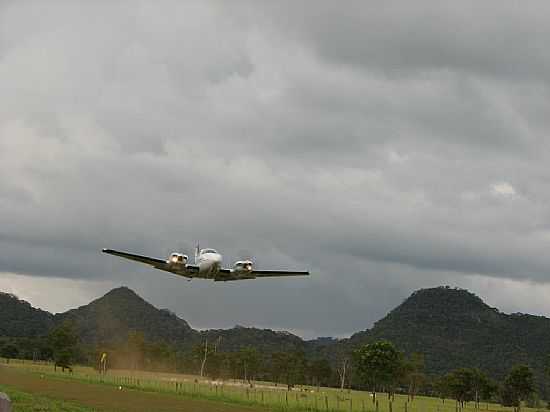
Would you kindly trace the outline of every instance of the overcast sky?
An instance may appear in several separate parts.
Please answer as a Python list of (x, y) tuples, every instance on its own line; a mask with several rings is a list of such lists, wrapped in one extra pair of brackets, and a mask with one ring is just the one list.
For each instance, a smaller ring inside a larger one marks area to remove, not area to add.
[[(172, 310), (198, 328), (229, 327), (237, 324), (290, 330), (304, 337), (344, 336), (366, 328), (418, 288), (447, 285), (469, 288), (498, 309), (550, 315), (550, 139), (550, 31), (548, 2), (484, 1), (346, 2), (73, 1), (0, 1), (0, 290), (12, 292), (38, 306), (56, 312), (87, 303), (112, 288), (126, 284), (156, 306)], [(98, 252), (104, 246), (162, 257), (175, 250), (191, 254), (196, 241), (221, 251), (228, 266), (235, 258), (253, 257), (258, 268), (310, 269), (311, 278), (257, 280), (224, 284), (201, 281), (188, 281)]]

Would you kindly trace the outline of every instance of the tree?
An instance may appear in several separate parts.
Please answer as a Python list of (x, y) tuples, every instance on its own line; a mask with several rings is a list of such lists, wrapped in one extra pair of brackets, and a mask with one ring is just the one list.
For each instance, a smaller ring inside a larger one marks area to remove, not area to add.
[(277, 380), (282, 380), (287, 386), (289, 390), (297, 383), (303, 379), (304, 375), (306, 362), (304, 353), (300, 351), (293, 352), (279, 352), (272, 354), (272, 363), (273, 373), (277, 378)]
[(330, 379), (332, 375), (332, 369), (328, 360), (323, 358), (324, 359), (319, 359), (312, 361), (308, 368), (310, 372), (311, 377), (313, 378), (313, 382), (318, 388), (323, 385), (328, 385)]
[(19, 352), (16, 346), (12, 344), (8, 344), (4, 346), (3, 346), (0, 352), (0, 356), (7, 359), (9, 362), (9, 359), (17, 358), (19, 354)]
[[(482, 399), (488, 402), (495, 394), (498, 394), (499, 388), (499, 387), (498, 383), (491, 379), (487, 378), (487, 379), (482, 389), (481, 394)], [(488, 410), (488, 405), (487, 408)]]
[(447, 380), (450, 394), (456, 401), (460, 403), (461, 407), (464, 407), (464, 403), (473, 399), (472, 385), (473, 377), (472, 369), (464, 368), (454, 370), (447, 375)]
[(480, 398), (489, 387), (489, 380), (487, 376), (480, 370), (476, 368), (471, 369), (471, 389), (473, 393), (473, 398), (475, 402), (477, 410), (479, 408)]
[(376, 400), (376, 392), (384, 387), (390, 396), (393, 392), (393, 388), (397, 381), (402, 371), (403, 354), (397, 350), (393, 344), (388, 341), (381, 341), (365, 345), (354, 352), (354, 357), (357, 369), (357, 373), (364, 384), (372, 388), (373, 402)]
[(256, 377), (260, 366), (260, 359), (258, 351), (252, 347), (247, 347), (240, 350), (239, 355), (240, 361), (244, 375), (244, 380), (251, 384)]
[(450, 380), (449, 375), (444, 375), (446, 376), (441, 376), (436, 379), (435, 380), (433, 386), (435, 391), (444, 404), (445, 403), (445, 399), (450, 396), (451, 392), (450, 387)]
[(420, 387), (426, 379), (424, 372), (424, 367), (425, 363), (424, 359), (424, 355), (419, 353), (412, 353), (409, 359), (403, 362), (403, 377), (404, 377), (408, 387), (408, 397), (410, 401), (413, 401)]
[(339, 360), (338, 362), (337, 371), (339, 379), (340, 385), (340, 390), (343, 391), (344, 389), (347, 373), (348, 375), (350, 361), (348, 357), (346, 356), (342, 356)]
[(526, 400), (535, 390), (534, 374), (528, 366), (524, 365), (516, 365), (510, 372), (504, 381), (502, 395), (503, 405), (511, 406), (515, 406), (519, 412), (521, 405), (521, 401)]
[(63, 371), (66, 369), (72, 370), (71, 366), (76, 357), (76, 353), (78, 338), (73, 326), (70, 322), (64, 322), (63, 324), (52, 330), (48, 336), (48, 341), (52, 349), (54, 361), (54, 369), (61, 367)]
[(143, 355), (145, 346), (145, 342), (143, 332), (133, 330), (128, 333), (127, 344), (127, 348), (130, 364), (131, 362), (131, 368), (135, 370), (142, 367), (143, 363)]
[(200, 374), (201, 378), (204, 376), (208, 355), (214, 352), (213, 346), (208, 347), (208, 340), (206, 337), (204, 344), (200, 344), (194, 347), (193, 352), (195, 357), (200, 363)]

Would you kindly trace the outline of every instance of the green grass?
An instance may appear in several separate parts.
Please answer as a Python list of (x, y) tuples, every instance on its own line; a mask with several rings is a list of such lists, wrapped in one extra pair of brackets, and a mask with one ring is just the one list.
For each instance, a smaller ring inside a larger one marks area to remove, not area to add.
[(54, 399), (29, 393), (23, 392), (9, 386), (4, 385), (0, 385), (0, 392), (7, 393), (11, 400), (13, 412), (92, 412), (96, 410), (82, 406), (72, 402), (68, 402)]
[[(34, 364), (30, 362), (12, 362), (11, 366), (24, 369), (42, 375), (47, 378), (76, 380), (89, 383), (116, 386), (147, 391), (177, 394), (183, 397), (203, 399), (246, 405), (261, 405), (273, 410), (283, 411), (356, 412), (433, 412), (457, 412), (456, 403), (449, 398), (444, 402), (436, 398), (417, 396), (413, 402), (408, 402), (406, 395), (396, 395), (391, 405), (386, 395), (382, 393), (377, 395), (378, 409), (367, 391), (340, 391), (334, 388), (321, 388), (319, 391), (314, 387), (302, 386), (292, 391), (283, 390), (284, 386), (275, 387), (273, 383), (261, 382), (254, 388), (235, 386), (233, 379), (214, 384), (205, 379), (190, 375), (122, 370), (110, 371), (104, 379), (90, 367), (76, 366), (73, 374), (54, 372), (52, 366), (47, 364)], [(481, 403), (480, 412), (512, 412), (514, 408), (509, 408), (493, 403)], [(476, 412), (474, 403), (469, 403), (458, 412)], [(536, 409), (523, 407), (522, 412), (544, 411), (543, 407)]]

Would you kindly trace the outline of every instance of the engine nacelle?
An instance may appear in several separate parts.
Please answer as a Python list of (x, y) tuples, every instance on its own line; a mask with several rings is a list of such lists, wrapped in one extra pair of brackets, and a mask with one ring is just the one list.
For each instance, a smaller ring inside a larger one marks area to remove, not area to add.
[(177, 253), (171, 253), (167, 261), (168, 264), (173, 265), (184, 265), (186, 264), (188, 260), (188, 256), (183, 254)]
[(242, 260), (244, 261), (239, 261), (235, 262), (233, 269), (234, 272), (238, 274), (247, 274), (252, 272), (253, 270), (253, 262), (249, 260)]

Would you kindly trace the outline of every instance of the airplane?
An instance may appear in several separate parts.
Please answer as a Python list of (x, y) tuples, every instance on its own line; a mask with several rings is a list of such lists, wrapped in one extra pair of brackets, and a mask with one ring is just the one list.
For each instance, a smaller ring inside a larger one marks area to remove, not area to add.
[(153, 268), (165, 271), (184, 277), (190, 280), (194, 278), (206, 279), (210, 279), (214, 281), (231, 281), (244, 280), (268, 277), (299, 276), (309, 276), (309, 271), (258, 270), (253, 268), (253, 262), (250, 260), (240, 260), (235, 263), (232, 268), (222, 268), (222, 255), (213, 249), (200, 249), (198, 244), (195, 250), (195, 260), (193, 264), (188, 263), (188, 256), (180, 253), (171, 253), (167, 260), (143, 256), (125, 252), (109, 249), (103, 249), (102, 252), (108, 254), (139, 262), (152, 266)]

